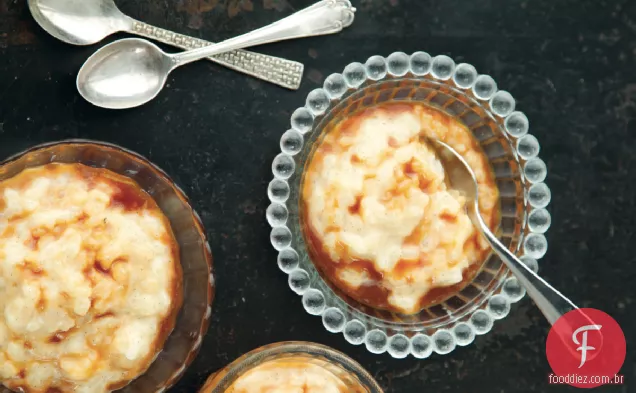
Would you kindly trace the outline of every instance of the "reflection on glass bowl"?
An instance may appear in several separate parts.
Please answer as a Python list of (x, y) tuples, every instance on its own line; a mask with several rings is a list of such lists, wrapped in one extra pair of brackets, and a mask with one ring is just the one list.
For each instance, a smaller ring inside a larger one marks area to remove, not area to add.
[(548, 251), (544, 234), (550, 225), (550, 215), (545, 209), (550, 199), (549, 188), (543, 183), (547, 172), (545, 164), (538, 156), (539, 144), (535, 137), (529, 134), (529, 121), (523, 113), (515, 110), (515, 101), (507, 91), (498, 90), (492, 77), (478, 74), (472, 65), (455, 63), (451, 58), (442, 55), (433, 57), (421, 51), (410, 55), (397, 52), (387, 57), (373, 56), (364, 64), (351, 62), (341, 74), (333, 74), (326, 78), (323, 88), (314, 90), (308, 95), (305, 106), (294, 111), (291, 118), (291, 127), (281, 138), (281, 152), (274, 160), (272, 167), (274, 178), (267, 189), (271, 204), (267, 211), (267, 219), (272, 227), (271, 242), (279, 253), (278, 262), (280, 268), (289, 275), (289, 286), (301, 297), (305, 310), (311, 314), (321, 316), (325, 328), (331, 332), (341, 332), (349, 343), (356, 345), (364, 344), (371, 353), (388, 353), (397, 359), (412, 355), (421, 359), (434, 353), (447, 354), (457, 347), (473, 343), (475, 336), (489, 332), (495, 320), (503, 318), (509, 313), (510, 305), (525, 296), (524, 289), (497, 257), (492, 255), (486, 259), (472, 281), (444, 299), (412, 315), (398, 313), (371, 307), (347, 295), (318, 268), (310, 253), (303, 223), (303, 181), (315, 151), (334, 125), (366, 109), (389, 103), (408, 103), (424, 105), (442, 113), (460, 123), (469, 130), (488, 160), (499, 195), (499, 235), (504, 244), (531, 266)]
[[(95, 188), (87, 195), (97, 199), (83, 206), (80, 221), (74, 222), (69, 221), (64, 235), (85, 227), (89, 229), (94, 214), (101, 214), (100, 198), (110, 198), (111, 205), (105, 205), (106, 220), (111, 219), (98, 233), (109, 233), (108, 228), (117, 227), (119, 221), (126, 222), (140, 231), (134, 235), (141, 239), (157, 231), (157, 236), (172, 244), (170, 253), (178, 257), (182, 274), (182, 285), (178, 290), (175, 306), (181, 302), (181, 307), (170, 314), (170, 322), (166, 323), (151, 358), (155, 360), (150, 364), (145, 360), (140, 369), (123, 380), (115, 379), (116, 383), (107, 388), (131, 392), (164, 390), (175, 383), (195, 357), (208, 326), (214, 292), (214, 278), (212, 274), (212, 256), (201, 221), (190, 205), (182, 190), (162, 171), (140, 155), (111, 144), (81, 140), (70, 140), (37, 146), (0, 162), (0, 182), (10, 179), (7, 184), (39, 174), (44, 176), (26, 184), (32, 192), (35, 186), (49, 184), (52, 192), (59, 196), (51, 206), (61, 205), (69, 197), (81, 200), (83, 185), (91, 183)], [(124, 262), (115, 261), (109, 268), (104, 266), (107, 260), (99, 259), (95, 266), (96, 272), (84, 271), (93, 283), (100, 273), (125, 281), (125, 271), (134, 272), (132, 264), (127, 270), (115, 268)], [(115, 312), (96, 316), (104, 328), (117, 318)], [(28, 383), (38, 385), (37, 378), (45, 378), (39, 370), (31, 370), (26, 374)], [(138, 203), (143, 203), (145, 214), (138, 216), (127, 212)], [(153, 224), (167, 219), (173, 233), (169, 235), (165, 232), (165, 223), (160, 228)], [(160, 240), (152, 246), (161, 261), (164, 254), (158, 251), (164, 240)], [(65, 192), (55, 189), (60, 182), (67, 182), (71, 188)], [(76, 374), (78, 384), (85, 379), (88, 384), (92, 376)], [(126, 242), (119, 238), (118, 245), (132, 252)], [(147, 286), (153, 283), (149, 274), (144, 282)], [(114, 345), (126, 338), (112, 337)], [(155, 303), (147, 306), (158, 306), (160, 298), (154, 298)], [(91, 302), (91, 307), (109, 306)], [(141, 319), (126, 327), (139, 326)], [(105, 279), (96, 282), (106, 285), (109, 280)], [(7, 392), (6, 387), (0, 387), (0, 392)], [(55, 386), (59, 391), (67, 388)], [(140, 298), (140, 302), (152, 300)], [(181, 288), (188, 289), (183, 295)], [(92, 237), (86, 241), (97, 241)], [(101, 219), (95, 225), (101, 225)], [(147, 243), (139, 246), (151, 246)]]

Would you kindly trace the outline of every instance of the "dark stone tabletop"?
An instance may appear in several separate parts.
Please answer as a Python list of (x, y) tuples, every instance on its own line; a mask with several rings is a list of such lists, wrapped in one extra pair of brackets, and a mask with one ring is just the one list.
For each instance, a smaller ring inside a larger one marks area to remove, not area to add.
[[(580, 305), (604, 309), (622, 325), (628, 345), (624, 385), (600, 387), (597, 392), (636, 392), (636, 360), (631, 346), (636, 340), (636, 225), (636, 0), (352, 0), (358, 11), (355, 24), (339, 35), (293, 41), (261, 47), (258, 51), (299, 61), (307, 66), (300, 91), (289, 91), (207, 62), (194, 63), (171, 74), (168, 88), (149, 104), (133, 110), (113, 111), (92, 107), (77, 94), (74, 81), (81, 63), (100, 46), (75, 47), (59, 42), (40, 29), (31, 18), (24, 0), (0, 0), (0, 159), (41, 142), (79, 137), (112, 142), (142, 153), (168, 172), (187, 192), (204, 221), (213, 249), (218, 286), (212, 323), (199, 356), (173, 392), (194, 392), (208, 375), (249, 350), (268, 343), (287, 340), (307, 340), (327, 344), (352, 356), (372, 373), (387, 392), (413, 393), (426, 392), (575, 392), (575, 388), (547, 385), (550, 369), (545, 357), (545, 341), (549, 326), (528, 298), (517, 304), (506, 319), (496, 323), (492, 332), (447, 356), (434, 355), (427, 360), (392, 360), (389, 355), (372, 355), (363, 348), (349, 345), (342, 336), (326, 333), (319, 318), (305, 314), (299, 298), (288, 289), (286, 276), (276, 267), (276, 254), (269, 242), (270, 229), (265, 219), (272, 160), (279, 151), (279, 138), (288, 127), (291, 112), (303, 103), (308, 92), (322, 84), (322, 79), (353, 61), (365, 61), (370, 55), (423, 50), (433, 54), (447, 54), (459, 62), (473, 63), (478, 71), (492, 75), (500, 87), (511, 92), (531, 121), (531, 131), (542, 144), (541, 156), (549, 168), (547, 183), (552, 191), (552, 226), (548, 233), (549, 252), (540, 262), (540, 273)], [(310, 4), (313, 0), (121, 0), (116, 2), (126, 14), (166, 28), (215, 41), (257, 28)]]

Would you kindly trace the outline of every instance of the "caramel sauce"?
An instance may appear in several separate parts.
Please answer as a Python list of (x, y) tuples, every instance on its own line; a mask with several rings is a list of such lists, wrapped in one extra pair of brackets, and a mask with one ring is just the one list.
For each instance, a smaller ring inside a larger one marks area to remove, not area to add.
[(450, 222), (456, 222), (458, 219), (459, 218), (455, 215), (447, 213), (443, 213), (440, 215), (440, 219)]
[(413, 165), (414, 165), (414, 161), (412, 158), (411, 160), (404, 164), (403, 167), (403, 172), (406, 176), (411, 177), (419, 177), (419, 172), (415, 171)]
[(41, 312), (45, 310), (47, 305), (47, 301), (45, 296), (40, 296), (40, 297), (36, 305), (36, 308)]
[[(360, 272), (364, 272), (369, 276), (371, 283), (362, 285), (356, 289), (350, 287), (348, 283), (340, 279), (338, 275), (339, 270), (343, 268), (343, 264), (338, 261), (333, 261), (327, 252), (325, 252), (321, 241), (313, 229), (306, 224), (303, 231), (307, 240), (307, 250), (311, 260), (315, 263), (322, 275), (328, 279), (327, 281), (335, 284), (336, 289), (348, 296), (370, 307), (383, 310), (394, 311), (392, 306), (389, 302), (390, 291), (382, 286), (383, 274), (376, 269), (374, 263), (368, 260), (356, 260), (346, 264), (347, 268)], [(481, 263), (472, 263), (463, 273), (461, 282), (452, 286), (431, 288), (419, 301), (420, 309), (435, 305), (451, 297), (460, 291), (476, 277), (482, 266), (488, 253), (485, 252)], [(426, 266), (426, 260), (410, 261), (401, 259), (396, 265), (392, 273), (397, 278), (406, 277), (409, 271), (415, 266)], [(309, 222), (305, 215), (305, 223)]]
[(128, 211), (137, 211), (145, 208), (148, 201), (149, 196), (135, 184), (118, 181), (118, 182), (113, 181), (111, 184), (115, 190), (111, 200), (111, 206), (116, 206), (121, 207)]
[(413, 279), (409, 275), (412, 269), (416, 267), (424, 266), (428, 265), (427, 260), (407, 260), (401, 259), (403, 260), (398, 261), (393, 270), (394, 277), (403, 278), (405, 277)]
[(32, 250), (36, 250), (38, 249), (38, 245), (40, 238), (41, 237), (34, 236), (32, 235), (29, 239), (25, 241), (25, 246)]
[(113, 316), (116, 315), (113, 312), (109, 311), (110, 312), (103, 313), (95, 316), (94, 319), (101, 319)]
[(95, 261), (94, 265), (93, 263), (93, 268), (98, 272), (105, 275), (110, 276), (111, 276), (111, 273), (109, 269), (105, 269), (102, 265), (100, 261)]
[(66, 333), (65, 335), (64, 332), (58, 332), (49, 338), (48, 342), (54, 344), (62, 342), (66, 337)]
[(24, 272), (28, 272), (31, 276), (36, 277), (38, 277), (44, 275), (44, 273), (42, 269), (37, 265), (37, 263), (30, 261), (25, 261), (22, 265), (18, 265), (17, 268)]
[(350, 213), (353, 214), (360, 214), (362, 197), (361, 195), (357, 195), (356, 198), (355, 203), (348, 207)]

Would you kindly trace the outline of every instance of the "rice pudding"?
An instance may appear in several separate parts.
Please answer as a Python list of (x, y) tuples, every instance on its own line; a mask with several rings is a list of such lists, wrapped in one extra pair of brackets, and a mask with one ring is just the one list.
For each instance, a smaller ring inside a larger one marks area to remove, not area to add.
[(458, 151), (474, 170), (479, 186), (481, 215), (493, 231), (499, 223), (498, 191), (488, 159), (468, 129), (456, 120), (439, 111), (424, 105), (407, 103), (386, 103), (357, 112), (327, 129), (323, 138), (318, 141), (304, 172), (301, 194), (302, 225), (311, 259), (330, 282), (352, 298), (371, 307), (406, 314), (413, 314), (428, 306), (442, 301), (471, 281), (490, 252), (489, 246), (473, 226), (465, 210), (466, 199), (447, 185), (444, 169), (430, 146), (420, 141), (420, 136), (424, 135), (444, 141)]
[(342, 377), (342, 371), (332, 366), (328, 362), (317, 359), (298, 357), (289, 357), (268, 361), (248, 371), (239, 377), (225, 392), (230, 393), (299, 393), (365, 393), (362, 387), (357, 386), (345, 382)]
[(0, 380), (8, 389), (30, 392), (58, 391), (63, 392), (99, 393), (119, 389), (146, 371), (160, 350), (173, 327), (182, 300), (181, 273), (178, 248), (168, 221), (152, 198), (130, 179), (104, 169), (97, 169), (77, 164), (50, 164), (26, 170), (12, 178), (0, 183)]

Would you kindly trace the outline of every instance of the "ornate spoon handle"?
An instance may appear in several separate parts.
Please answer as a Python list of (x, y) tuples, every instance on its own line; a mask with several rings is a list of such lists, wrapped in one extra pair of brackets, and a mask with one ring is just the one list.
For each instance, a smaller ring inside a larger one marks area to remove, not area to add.
[[(292, 90), (297, 90), (301, 83), (304, 67), (302, 63), (267, 55), (241, 50), (235, 50), (208, 57), (209, 60), (235, 70), (283, 87)], [(211, 42), (162, 29), (136, 20), (131, 19), (131, 27), (127, 32), (186, 50), (194, 49), (211, 45)]]
[(179, 53), (170, 55), (174, 63), (173, 68), (210, 56), (230, 51), (268, 43), (299, 38), (338, 33), (353, 23), (356, 10), (348, 0), (322, 0), (285, 18), (258, 29), (216, 44)]

